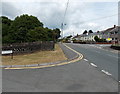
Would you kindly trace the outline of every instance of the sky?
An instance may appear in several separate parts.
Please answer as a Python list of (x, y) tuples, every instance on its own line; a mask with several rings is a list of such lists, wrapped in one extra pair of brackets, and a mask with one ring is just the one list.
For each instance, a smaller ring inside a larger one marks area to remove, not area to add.
[(99, 1), (100, 0), (95, 0), (91, 1), (91, 2), (87, 0), (83, 2), (83, 0), (69, 0), (69, 1), (65, 17), (65, 19), (64, 16), (67, 3), (68, 0), (60, 0), (62, 1), (54, 0), (14, 0), (10, 0), (12, 1), (6, 0), (2, 0), (2, 11), (0, 15), (5, 16), (13, 20), (16, 16), (21, 16), (19, 15), (26, 14), (36, 16), (44, 25), (44, 27), (47, 27), (52, 29), (56, 28), (60, 28), (61, 30), (61, 23), (63, 23), (63, 18), (64, 20), (63, 33), (64, 36), (74, 35), (78, 34), (82, 34), (85, 30), (93, 30), (93, 32), (104, 30), (108, 28), (115, 26), (113, 25), (118, 25), (118, 4), (117, 0), (106, 0), (108, 1), (103, 0)]

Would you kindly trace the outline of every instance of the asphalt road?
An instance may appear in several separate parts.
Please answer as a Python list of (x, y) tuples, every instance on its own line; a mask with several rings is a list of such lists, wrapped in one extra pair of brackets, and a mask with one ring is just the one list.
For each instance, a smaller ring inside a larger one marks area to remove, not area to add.
[(87, 44), (65, 44), (67, 45), (74, 49), (75, 50), (83, 54), (85, 59), (87, 59), (89, 63), (93, 63), (98, 66), (98, 67), (100, 70), (104, 70), (111, 74), (114, 79), (118, 80), (118, 53), (109, 51), (109, 50), (102, 49), (102, 47), (108, 46), (110, 45), (103, 45)]
[[(109, 76), (104, 73), (100, 71), (96, 68), (92, 66), (86, 61), (83, 59), (77, 62), (65, 65), (53, 67), (37, 69), (31, 69), (13, 70), (7, 70), (3, 69), (2, 72), (2, 91), (5, 92), (117, 92), (118, 90), (118, 82)], [(61, 46), (64, 52), (69, 58), (75, 55), (75, 53), (71, 51), (67, 48), (62, 45)], [(67, 44), (78, 51), (82, 52), (82, 54), (85, 50), (85, 47), (79, 47), (79, 45)], [(93, 54), (88, 50), (89, 55), (91, 58)], [(88, 56), (87, 51), (83, 54), (87, 56)], [(96, 56), (97, 58), (97, 53)]]

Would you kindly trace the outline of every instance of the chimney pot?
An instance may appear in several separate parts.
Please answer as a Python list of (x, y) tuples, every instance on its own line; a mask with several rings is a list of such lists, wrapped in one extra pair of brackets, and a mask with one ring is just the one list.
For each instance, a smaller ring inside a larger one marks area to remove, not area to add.
[(114, 29), (116, 26), (117, 25), (114, 25)]

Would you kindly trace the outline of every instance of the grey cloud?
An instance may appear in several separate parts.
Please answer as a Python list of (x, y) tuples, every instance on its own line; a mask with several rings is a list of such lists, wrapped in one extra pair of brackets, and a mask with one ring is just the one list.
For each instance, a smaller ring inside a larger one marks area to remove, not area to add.
[(60, 9), (59, 5), (60, 7), (60, 5), (56, 3), (51, 3), (53, 4), (49, 3), (43, 3), (45, 4), (41, 3), (39, 5), (39, 11), (37, 11), (36, 10), (35, 15), (37, 15), (37, 16), (45, 25), (46, 26), (50, 28), (60, 28), (61, 26), (61, 25), (63, 18), (64, 12), (64, 8), (62, 9)]
[[(5, 15), (13, 19), (15, 17), (18, 15), (23, 14), (27, 14), (32, 15), (38, 17), (38, 18), (42, 23), (43, 21), (44, 26), (47, 27), (52, 28), (50, 29), (57, 28), (61, 28), (61, 23), (62, 23), (65, 10), (66, 6), (66, 2), (34, 2), (30, 3), (32, 2), (27, 3), (23, 2), (23, 3), (18, 2), (14, 3), (10, 2), (12, 3), (5, 2), (7, 3), (3, 3), (2, 10), (3, 15)], [(99, 12), (94, 10), (91, 7), (90, 3), (78, 3), (74, 2), (70, 3), (69, 4), (67, 12), (64, 23), (67, 24), (64, 27), (65, 32), (66, 30), (65, 34), (68, 35), (74, 31), (76, 35), (77, 32), (79, 34), (84, 31), (80, 31), (83, 30), (88, 29), (86, 30), (92, 29), (94, 31), (98, 30), (102, 28), (102, 26), (111, 26), (111, 24), (115, 24), (115, 22), (111, 20), (113, 19), (114, 21), (114, 17), (109, 19), (101, 20), (93, 22), (94, 21), (85, 22), (91, 19), (102, 17), (101, 15), (97, 15), (95, 14)], [(99, 25), (94, 27), (88, 25), (89, 22), (93, 23), (97, 23)], [(99, 7), (100, 6), (96, 6), (95, 8)], [(112, 13), (112, 12), (113, 11), (109, 12)], [(104, 18), (104, 13), (103, 16)]]
[(11, 4), (11, 2), (2, 2), (2, 15), (10, 17), (12, 19), (13, 19), (21, 13), (21, 11), (17, 9), (14, 5)]

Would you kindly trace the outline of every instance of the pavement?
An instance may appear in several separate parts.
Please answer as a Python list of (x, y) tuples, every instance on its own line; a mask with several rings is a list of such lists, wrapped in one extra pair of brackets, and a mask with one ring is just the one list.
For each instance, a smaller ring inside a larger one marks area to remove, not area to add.
[[(72, 48), (76, 51), (80, 53), (84, 54), (84, 58), (81, 60), (71, 63), (59, 66), (49, 67), (44, 68), (28, 69), (23, 69), (19, 70), (15, 69), (15, 70), (6, 69), (2, 69), (2, 91), (5, 92), (118, 92), (118, 82), (110, 76), (101, 71), (96, 67), (92, 64), (87, 61), (86, 56), (83, 52), (84, 50), (79, 48), (78, 46), (74, 46), (73, 48), (73, 44), (65, 44)], [(65, 54), (69, 59), (77, 55), (73, 51), (68, 49), (67, 47), (62, 44), (60, 44), (60, 45), (63, 50)], [(87, 50), (86, 48), (85, 50)], [(94, 58), (96, 58), (95, 56)]]

